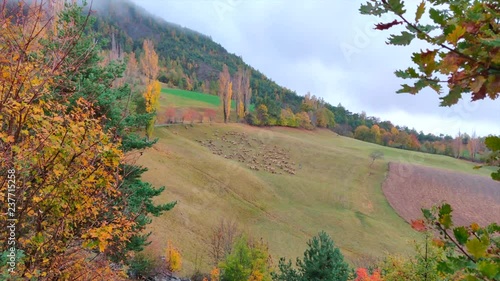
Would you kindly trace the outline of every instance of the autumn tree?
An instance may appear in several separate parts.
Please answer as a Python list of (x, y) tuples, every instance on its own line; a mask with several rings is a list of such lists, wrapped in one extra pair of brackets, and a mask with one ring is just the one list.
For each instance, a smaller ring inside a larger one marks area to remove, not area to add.
[(298, 127), (298, 125), (296, 117), (292, 110), (290, 108), (286, 108), (281, 110), (280, 121), (279, 119), (280, 123), (279, 124), (283, 126), (294, 127)]
[(263, 104), (261, 104), (257, 107), (256, 112), (256, 116), (258, 123), (258, 125), (264, 126), (269, 124), (269, 115), (267, 106)]
[(354, 281), (381, 281), (383, 280), (379, 271), (377, 270), (371, 274), (369, 273), (367, 269), (363, 268), (358, 268), (356, 271), (356, 279), (355, 277)]
[(231, 251), (220, 265), (221, 272), (220, 277), (220, 281), (230, 281), (234, 280), (251, 281), (271, 281), (271, 267), (268, 248), (262, 241), (257, 242), (249, 240), (244, 237), (239, 238), (233, 246)]
[(223, 115), (224, 121), (226, 124), (229, 120), (230, 113), (231, 107), (231, 100), (233, 92), (233, 88), (231, 80), (231, 77), (229, 73), (228, 67), (225, 65), (223, 66), (223, 70), (219, 75), (219, 89), (218, 94), (220, 98), (223, 109)]
[(177, 112), (176, 108), (172, 107), (168, 107), (165, 112), (165, 116), (166, 120), (164, 120), (168, 123), (175, 123), (176, 121)]
[(177, 272), (181, 270), (182, 266), (182, 258), (180, 252), (173, 244), (170, 240), (167, 243), (166, 256), (165, 254), (166, 260), (167, 270), (170, 272)]
[(334, 114), (330, 110), (323, 106), (322, 106), (316, 110), (315, 115), (316, 122), (316, 126), (322, 128), (333, 128), (335, 124), (335, 119)]
[[(112, 89), (113, 81), (124, 69), (118, 64), (99, 66), (99, 49), (87, 28), (93, 19), (83, 13), (83, 8), (72, 4), (61, 11), (58, 24), (53, 24), (56, 32), (47, 29), (47, 20), (44, 16), (44, 1), (12, 6), (10, 1), (4, 1), (0, 6), (0, 100), (0, 157), (5, 160), (0, 163), (0, 191), (15, 198), (16, 206), (9, 216), (16, 219), (16, 251), (17, 264), (14, 272), (8, 272), (8, 265), (0, 264), (0, 270), (13, 278), (47, 280), (72, 280), (119, 279), (121, 275), (111, 269), (110, 262), (126, 263), (131, 251), (141, 250), (148, 236), (141, 233), (149, 219), (148, 214), (157, 215), (174, 205), (155, 206), (150, 199), (160, 193), (163, 189), (155, 189), (140, 180), (140, 175), (145, 171), (127, 162), (126, 152), (152, 144), (126, 132), (142, 116), (122, 114), (129, 88), (125, 86), (119, 89)], [(3, 249), (8, 249), (8, 240), (3, 231), (0, 240)], [(3, 215), (0, 222), (4, 228), (9, 223)], [(16, 188), (11, 184), (14, 177)]]
[(369, 142), (373, 140), (373, 135), (372, 135), (370, 130), (367, 126), (363, 125), (360, 125), (360, 126), (356, 128), (354, 134), (354, 138), (365, 141), (369, 141)]
[(141, 70), (146, 79), (148, 83), (157, 79), (158, 77), (159, 71), (158, 56), (154, 48), (153, 40), (146, 39), (143, 43), (143, 52), (140, 59), (140, 64)]
[(305, 112), (304, 113), (303, 111), (296, 114), (295, 115), (299, 128), (310, 129), (308, 130), (313, 129), (309, 115)]
[(221, 261), (231, 252), (233, 245), (237, 238), (240, 236), (240, 232), (236, 223), (236, 222), (224, 219), (221, 219), (217, 225), (217, 226), (213, 228), (210, 236), (209, 247), (209, 257), (213, 266), (218, 266)]
[(146, 112), (154, 114), (153, 118), (147, 123), (146, 130), (146, 136), (151, 139), (154, 128), (154, 126), (156, 119), (156, 111), (159, 105), (159, 99), (161, 90), (161, 86), (158, 80), (154, 80), (147, 84), (143, 96), (145, 100), (145, 106)]
[(209, 122), (213, 122), (214, 121), (217, 114), (215, 110), (211, 109), (207, 109), (204, 111), (204, 115), (208, 118)]
[(216, 267), (212, 269), (210, 273), (210, 279), (209, 279), (206, 277), (203, 278), (202, 281), (220, 281), (220, 269)]
[[(141, 70), (145, 78), (145, 82), (146, 86), (144, 91), (143, 96), (145, 100), (145, 109), (147, 113), (155, 113), (159, 105), (159, 99), (161, 91), (161, 86), (159, 81), (157, 80), (159, 72), (158, 56), (154, 49), (153, 41), (145, 39), (143, 43), (143, 52), (140, 59), (140, 64)], [(156, 120), (156, 116), (153, 116), (146, 126), (146, 137), (151, 138), (154, 129), (154, 125)]]
[(375, 124), (370, 128), (370, 134), (371, 132), (373, 142), (376, 143), (381, 143), (381, 131), (379, 126)]
[(400, 131), (394, 138), (394, 140), (392, 146), (404, 149), (407, 149), (411, 147), (411, 142), (410, 135), (405, 131)]

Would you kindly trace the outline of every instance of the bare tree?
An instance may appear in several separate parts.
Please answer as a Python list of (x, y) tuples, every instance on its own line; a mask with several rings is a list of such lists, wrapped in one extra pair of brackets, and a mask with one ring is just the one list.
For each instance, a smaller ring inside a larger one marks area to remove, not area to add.
[(379, 151), (375, 151), (370, 154), (370, 159), (371, 157), (372, 161), (370, 165), (371, 168), (373, 164), (374, 164), (375, 160), (380, 159), (382, 159), (384, 155), (383, 152)]
[(479, 148), (479, 141), (480, 141), (477, 136), (475, 130), (471, 135), (470, 139), (468, 144), (471, 161), (475, 161)]
[(245, 115), (249, 113), (250, 107), (250, 102), (252, 94), (252, 91), (250, 83), (251, 72), (250, 69), (246, 69), (243, 73), (242, 82), (241, 86), (243, 97), (244, 107), (244, 111)]
[(209, 256), (211, 260), (213, 265), (216, 266), (225, 258), (225, 256), (231, 252), (233, 243), (240, 234), (239, 230), (235, 221), (221, 219), (216, 227), (213, 228), (210, 238), (210, 243)]
[(239, 67), (233, 78), (233, 84), (232, 82), (233, 92), (233, 99), (235, 100), (236, 110), (237, 115), (238, 119), (242, 119), (243, 118), (245, 113), (244, 110), (244, 91), (242, 86), (243, 86), (244, 73), (243, 68)]

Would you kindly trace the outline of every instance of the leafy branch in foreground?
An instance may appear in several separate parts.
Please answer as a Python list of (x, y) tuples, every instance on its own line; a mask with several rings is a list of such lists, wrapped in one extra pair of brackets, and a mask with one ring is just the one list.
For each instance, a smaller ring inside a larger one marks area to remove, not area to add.
[[(413, 85), (403, 84), (398, 93), (405, 93), (416, 94), (428, 86), (439, 94), (443, 93), (443, 83), (448, 87), (448, 93), (441, 98), (441, 106), (450, 106), (456, 104), (462, 97), (463, 93), (471, 93), (471, 100), (475, 101), (487, 98), (494, 100), (498, 98), (500, 90), (500, 3), (496, 0), (475, 1), (461, 0), (436, 0), (422, 1), (417, 7), (412, 21), (405, 8), (405, 0), (373, 0), (361, 5), (360, 10), (361, 14), (380, 16), (384, 14), (392, 14), (399, 19), (388, 23), (379, 23), (374, 28), (380, 30), (386, 30), (403, 24), (406, 30), (399, 35), (390, 35), (387, 45), (409, 45), (416, 38), (429, 44), (432, 48), (413, 53), (412, 60), (418, 68), (410, 67), (395, 72), (396, 76), (405, 79), (411, 79), (415, 81)], [(499, 165), (500, 138), (492, 136), (486, 140), (486, 145), (492, 152), (490, 159), (490, 164)], [(493, 179), (500, 180), (500, 170), (492, 174)], [(424, 19), (425, 14), (430, 19)], [(430, 24), (423, 24), (424, 20)]]
[(451, 274), (460, 280), (500, 280), (500, 228), (495, 222), (485, 227), (481, 227), (477, 224), (473, 223), (469, 226), (454, 226), (452, 219), (452, 209), (450, 205), (445, 203), (441, 206), (422, 210), (425, 220), (417, 220), (412, 222), (412, 227), (417, 230), (422, 232), (429, 231), (438, 233), (440, 235), (434, 241), (434, 243), (445, 250), (446, 255), (446, 259), (439, 261), (437, 268), (440, 273), (447, 274)]
[[(418, 68), (409, 67), (395, 72), (396, 76), (406, 79), (413, 79), (417, 81), (412, 85), (404, 84), (398, 93), (405, 93), (416, 94), (426, 87), (430, 87), (440, 95), (443, 91), (443, 84), (447, 84), (448, 92), (442, 99), (441, 105), (448, 106), (455, 104), (461, 99), (463, 93), (471, 93), (473, 101), (487, 98), (494, 99), (498, 98), (500, 90), (500, 34), (499, 30), (500, 6), (499, 1), (438, 0), (422, 1), (417, 7), (414, 15), (410, 16), (405, 7), (405, 0), (374, 0), (360, 6), (361, 14), (381, 16), (388, 13), (393, 15), (398, 19), (388, 23), (379, 23), (374, 28), (380, 30), (387, 30), (403, 24), (406, 30), (397, 35), (390, 35), (386, 44), (403, 46), (411, 44), (415, 38), (430, 44), (431, 49), (423, 50), (413, 53), (412, 60)], [(444, 75), (448, 79), (441, 79)], [(428, 16), (429, 20), (423, 17)]]

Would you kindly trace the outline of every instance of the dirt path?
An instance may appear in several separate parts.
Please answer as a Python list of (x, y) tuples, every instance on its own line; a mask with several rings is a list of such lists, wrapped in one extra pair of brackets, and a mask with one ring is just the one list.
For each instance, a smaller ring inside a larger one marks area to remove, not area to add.
[(389, 163), (389, 173), (383, 185), (383, 191), (388, 201), (398, 214), (408, 222), (415, 219), (422, 218), (421, 208), (428, 208), (443, 201), (450, 203), (454, 211), (454, 220), (457, 225), (467, 225), (474, 222), (484, 225), (494, 222), (500, 223), (500, 183), (486, 177), (465, 174), (451, 171), (401, 163)]

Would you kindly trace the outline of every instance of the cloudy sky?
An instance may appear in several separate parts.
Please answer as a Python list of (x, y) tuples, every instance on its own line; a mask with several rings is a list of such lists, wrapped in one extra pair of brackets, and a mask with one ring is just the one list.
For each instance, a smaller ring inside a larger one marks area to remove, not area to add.
[(176, 23), (210, 36), (230, 52), (239, 55), (248, 63), (281, 85), (291, 89), (302, 95), (308, 92), (320, 96), (333, 105), (340, 103), (353, 112), (365, 111), (369, 116), (376, 116), (399, 125), (404, 125), (433, 134), (445, 133), (455, 135), (459, 130), (470, 133), (476, 131), (479, 135), (500, 134), (500, 100), (487, 100), (470, 103), (468, 94), (463, 101), (452, 107), (439, 107), (439, 96), (434, 92), (426, 90), (415, 96), (407, 94), (394, 94), (403, 81), (393, 75), (394, 70), (409, 67), (411, 52), (426, 46), (419, 45), (409, 48), (391, 46), (384, 44), (390, 32), (373, 31), (373, 24), (382, 20), (375, 17), (360, 15), (358, 11), (360, 1), (344, 0), (163, 0), (132, 0), (148, 11), (170, 22)]

